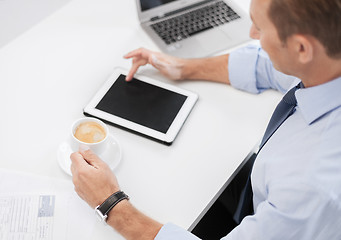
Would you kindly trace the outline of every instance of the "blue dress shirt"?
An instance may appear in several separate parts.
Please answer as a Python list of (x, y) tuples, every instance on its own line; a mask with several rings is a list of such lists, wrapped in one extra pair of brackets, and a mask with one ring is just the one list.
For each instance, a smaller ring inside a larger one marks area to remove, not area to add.
[[(249, 239), (258, 240), (278, 239), (307, 240), (341, 240), (341, 76), (332, 81), (318, 86), (296, 90), (297, 105), (296, 110), (280, 127), (269, 140), (260, 152), (254, 164), (251, 177), (253, 192), (254, 215), (244, 218), (240, 225), (227, 235), (223, 240), (245, 240)], [(301, 80), (294, 77), (283, 74), (274, 69), (266, 53), (257, 46), (249, 46), (232, 53), (229, 58), (229, 70), (231, 85), (239, 89), (255, 93), (259, 93), (270, 88), (285, 92)], [(160, 240), (174, 239), (179, 240), (199, 238), (173, 224), (169, 223), (164, 225), (155, 239)]]

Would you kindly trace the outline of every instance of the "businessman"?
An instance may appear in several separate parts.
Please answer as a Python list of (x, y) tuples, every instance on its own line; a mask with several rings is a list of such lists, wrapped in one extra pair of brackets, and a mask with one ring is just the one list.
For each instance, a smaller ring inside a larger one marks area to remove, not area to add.
[[(273, 115), (263, 139), (260, 151), (253, 166), (248, 188), (244, 188), (245, 192), (251, 191), (251, 199), (252, 209), (248, 209), (240, 224), (222, 239), (303, 239), (341, 239), (341, 49), (341, 0), (251, 0), (250, 13), (253, 22), (250, 32), (252, 38), (260, 40), (262, 49), (256, 46), (249, 46), (227, 55), (202, 59), (180, 59), (144, 49), (139, 49), (127, 54), (125, 58), (132, 58), (133, 65), (127, 77), (128, 82), (141, 65), (151, 64), (166, 76), (174, 80), (187, 79), (201, 79), (222, 82), (242, 90), (258, 93), (271, 88), (286, 93)], [(128, 199), (121, 194), (114, 198), (120, 200), (108, 213), (107, 223), (128, 239), (197, 239), (195, 236), (171, 223), (162, 224), (144, 215), (131, 204)], [(103, 203), (112, 194), (120, 191), (117, 179), (104, 162), (88, 150), (71, 154), (73, 180), (77, 193), (93, 208)], [(275, 120), (284, 109), (288, 112), (278, 125)], [(239, 205), (244, 209), (244, 201)]]

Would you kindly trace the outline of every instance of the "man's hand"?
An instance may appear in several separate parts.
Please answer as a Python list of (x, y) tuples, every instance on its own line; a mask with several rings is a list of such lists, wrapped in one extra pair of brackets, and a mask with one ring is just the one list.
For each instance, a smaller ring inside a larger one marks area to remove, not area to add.
[[(72, 162), (71, 167), (75, 189), (79, 196), (84, 200), (93, 208), (101, 204), (113, 193), (119, 191), (118, 181), (106, 163), (104, 162), (90, 150), (72, 153), (71, 158)], [(107, 224), (111, 226), (115, 229), (128, 240), (138, 239), (145, 240), (153, 240), (163, 225), (148, 217), (136, 209), (127, 201), (122, 201), (117, 205), (108, 213)]]
[(71, 154), (71, 170), (73, 178), (73, 182), (75, 186), (75, 190), (81, 198), (87, 202), (93, 209), (98, 205), (102, 204), (109, 196), (115, 192), (119, 191), (119, 186), (117, 180), (115, 176), (106, 163), (104, 162), (96, 155), (90, 150), (78, 152)]
[(154, 52), (144, 48), (140, 48), (135, 50), (134, 50), (124, 56), (124, 58), (128, 59), (132, 58), (132, 66), (126, 78), (127, 82), (128, 81), (132, 80), (133, 76), (137, 71), (139, 67), (148, 64), (150, 64), (160, 71), (163, 75), (173, 80), (179, 80), (183, 78), (182, 73), (183, 68), (186, 60), (184, 59), (174, 57), (158, 52)]
[(139, 67), (148, 64), (150, 64), (160, 71), (163, 75), (170, 79), (175, 80), (191, 79), (198, 80), (202, 80), (213, 81), (228, 84), (230, 84), (229, 78), (228, 67), (228, 54), (206, 58), (188, 59), (178, 58), (161, 53), (148, 50), (143, 48), (140, 48), (125, 55), (124, 58), (128, 59), (132, 58), (132, 66), (126, 78), (127, 82), (131, 80), (137, 71)]

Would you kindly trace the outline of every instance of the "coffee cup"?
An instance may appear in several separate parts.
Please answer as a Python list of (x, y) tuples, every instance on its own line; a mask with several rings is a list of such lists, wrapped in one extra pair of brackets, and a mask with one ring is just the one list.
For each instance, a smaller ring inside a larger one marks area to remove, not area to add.
[(107, 146), (109, 132), (108, 128), (105, 123), (98, 119), (89, 117), (85, 117), (77, 120), (72, 124), (71, 133), (71, 149), (75, 152), (81, 149), (85, 150), (86, 149), (91, 149), (95, 154), (100, 155), (106, 150)]

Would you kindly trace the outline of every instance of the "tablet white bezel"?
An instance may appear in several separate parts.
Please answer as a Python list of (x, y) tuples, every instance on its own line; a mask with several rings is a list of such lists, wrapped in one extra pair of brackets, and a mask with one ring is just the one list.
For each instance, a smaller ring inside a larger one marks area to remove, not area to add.
[(198, 98), (198, 95), (194, 93), (184, 89), (165, 83), (161, 82), (139, 74), (135, 74), (134, 78), (147, 83), (181, 94), (187, 96), (186, 100), (166, 133), (163, 133), (155, 130), (119, 117), (100, 110), (95, 108), (97, 105), (108, 91), (120, 75), (121, 74), (128, 75), (128, 70), (117, 67), (108, 79), (91, 100), (88, 105), (84, 109), (84, 114), (90, 115), (96, 117), (113, 124), (118, 125), (136, 132), (166, 143), (171, 144), (174, 140), (181, 128), (192, 109)]

